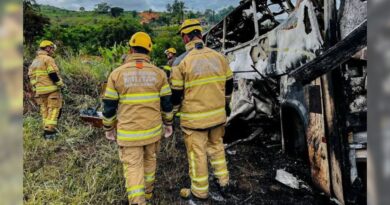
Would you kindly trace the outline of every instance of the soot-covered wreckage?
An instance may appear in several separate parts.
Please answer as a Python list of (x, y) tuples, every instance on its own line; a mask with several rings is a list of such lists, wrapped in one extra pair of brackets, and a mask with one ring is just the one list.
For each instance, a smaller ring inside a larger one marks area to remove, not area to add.
[(241, 122), (249, 126), (266, 126), (270, 124), (280, 126), (281, 134), (280, 140), (285, 151), (298, 157), (304, 157), (309, 160), (313, 183), (327, 194), (335, 197), (343, 204), (354, 203), (365, 191), (367, 148), (366, 118), (367, 114), (367, 4), (366, 0), (295, 0), (243, 0), (240, 5), (220, 22), (205, 33), (204, 40), (208, 46), (225, 54), (234, 73), (235, 89), (232, 98), (232, 112), (228, 119), (228, 125), (233, 127)]

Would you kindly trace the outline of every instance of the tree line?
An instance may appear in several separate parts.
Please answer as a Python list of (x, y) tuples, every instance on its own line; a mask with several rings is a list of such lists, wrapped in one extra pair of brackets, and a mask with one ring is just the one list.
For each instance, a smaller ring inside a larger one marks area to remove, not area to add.
[[(37, 48), (37, 44), (40, 40), (47, 39), (53, 40), (60, 48), (72, 51), (76, 53), (81, 53), (91, 55), (101, 55), (101, 48), (111, 48), (115, 45), (126, 45), (131, 35), (138, 31), (145, 31), (152, 35), (154, 42), (154, 52), (152, 55), (158, 64), (163, 64), (166, 60), (163, 51), (169, 47), (174, 47), (178, 49), (179, 53), (184, 51), (184, 46), (181, 40), (180, 36), (176, 36), (176, 32), (180, 23), (187, 18), (201, 18), (211, 24), (216, 23), (234, 8), (230, 7), (216, 11), (208, 9), (203, 12), (189, 10), (183, 1), (175, 0), (171, 3), (166, 4), (166, 12), (159, 12), (160, 17), (149, 24), (141, 25), (137, 11), (130, 11), (130, 15), (123, 16), (124, 8), (112, 7), (108, 4), (103, 2), (96, 5), (94, 11), (96, 15), (87, 14), (85, 8), (80, 8), (77, 15), (73, 15), (72, 11), (58, 9), (48, 10), (44, 11), (52, 13), (44, 13), (40, 10), (40, 6), (33, 0), (23, 0), (24, 14), (24, 32), (25, 46), (33, 53)], [(57, 20), (64, 16), (78, 19), (75, 24), (69, 23), (65, 20), (59, 24)], [(77, 22), (92, 22), (87, 24)], [(150, 10), (146, 12), (154, 12)], [(106, 15), (112, 17), (105, 17)]]

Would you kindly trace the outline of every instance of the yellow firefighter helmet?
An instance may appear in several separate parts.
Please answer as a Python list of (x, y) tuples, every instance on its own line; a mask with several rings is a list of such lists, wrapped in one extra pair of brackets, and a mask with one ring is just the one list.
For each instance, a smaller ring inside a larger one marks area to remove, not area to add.
[(40, 48), (45, 48), (50, 46), (51, 47), (55, 47), (55, 44), (51, 41), (47, 40), (43, 40), (40, 44)]
[(184, 21), (180, 28), (179, 33), (180, 34), (186, 34), (190, 33), (195, 30), (199, 30), (201, 33), (203, 30), (199, 21), (200, 20), (194, 19), (188, 19)]
[(152, 42), (151, 38), (147, 33), (143, 32), (136, 32), (131, 38), (129, 44), (132, 47), (140, 47), (144, 48), (150, 52), (152, 49)]
[(175, 48), (170, 48), (166, 50), (165, 51), (164, 53), (166, 54), (171, 53), (176, 54), (176, 52), (177, 52)]

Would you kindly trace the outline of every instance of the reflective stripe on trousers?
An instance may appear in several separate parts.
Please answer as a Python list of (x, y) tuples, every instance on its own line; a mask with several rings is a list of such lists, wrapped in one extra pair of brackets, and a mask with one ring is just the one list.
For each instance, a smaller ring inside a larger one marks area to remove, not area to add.
[(145, 197), (151, 197), (153, 189), (155, 177), (156, 167), (156, 151), (158, 148), (159, 141), (145, 146), (131, 147), (127, 147), (119, 146), (119, 156), (121, 161), (123, 165), (124, 176), (126, 180), (126, 186), (129, 200), (129, 204), (145, 204)]
[(155, 173), (153, 172), (151, 173), (145, 173), (144, 178), (145, 176), (145, 182), (154, 182), (155, 178)]
[(53, 92), (55, 93), (46, 94), (38, 96), (36, 99), (37, 102), (40, 107), (40, 113), (42, 118), (44, 129), (50, 131), (54, 131), (58, 123), (58, 118), (61, 110), (62, 98), (60, 98), (60, 96), (58, 92)]
[(210, 159), (210, 163), (211, 163), (214, 170), (214, 174), (217, 178), (222, 186), (226, 185), (229, 180), (229, 174), (227, 170), (227, 166), (222, 138), (224, 134), (224, 126), (219, 126), (214, 128), (206, 130), (194, 130), (183, 128), (184, 137), (186, 146), (189, 164), (189, 172), (191, 180), (191, 192), (196, 196), (200, 198), (206, 198), (208, 195), (208, 190), (209, 186), (208, 181), (208, 163), (207, 159)]
[(129, 199), (132, 199), (138, 196), (141, 196), (145, 194), (145, 189), (144, 185), (139, 185), (135, 186), (131, 186), (131, 187), (127, 189), (127, 192)]

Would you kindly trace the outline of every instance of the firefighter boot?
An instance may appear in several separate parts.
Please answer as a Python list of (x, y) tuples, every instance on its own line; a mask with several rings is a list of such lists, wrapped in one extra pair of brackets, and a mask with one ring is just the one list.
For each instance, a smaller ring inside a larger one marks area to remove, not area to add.
[(220, 186), (218, 183), (218, 189), (220, 193), (222, 196), (223, 197), (226, 199), (227, 199), (231, 198), (232, 186), (230, 184), (224, 185), (226, 186)]
[(153, 195), (152, 193), (145, 193), (145, 195), (146, 205), (152, 205), (152, 201), (151, 203)]
[(195, 205), (197, 201), (198, 202), (203, 202), (207, 201), (207, 197), (206, 199), (196, 197), (193, 193), (192, 195), (191, 189), (187, 188), (182, 188), (180, 191), (180, 196), (182, 199), (190, 201), (194, 203)]

